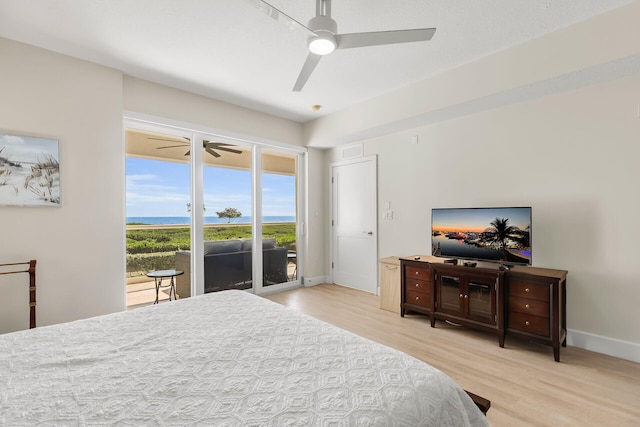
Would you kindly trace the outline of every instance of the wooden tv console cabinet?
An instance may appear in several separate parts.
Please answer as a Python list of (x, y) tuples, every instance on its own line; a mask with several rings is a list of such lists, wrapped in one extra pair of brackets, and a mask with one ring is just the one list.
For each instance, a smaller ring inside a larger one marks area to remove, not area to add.
[(500, 347), (504, 347), (505, 335), (511, 335), (551, 346), (557, 363), (560, 359), (560, 346), (566, 346), (566, 281), (567, 271), (534, 267), (516, 266), (504, 271), (492, 263), (478, 263), (477, 267), (452, 264), (444, 259), (430, 256), (400, 258), (401, 266), (401, 317), (409, 311), (429, 315), (433, 328), (437, 318), (454, 324), (496, 332)]

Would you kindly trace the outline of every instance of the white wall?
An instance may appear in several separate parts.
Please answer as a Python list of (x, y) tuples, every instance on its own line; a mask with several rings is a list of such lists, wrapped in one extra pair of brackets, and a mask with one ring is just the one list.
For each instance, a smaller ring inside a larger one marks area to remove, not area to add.
[(298, 123), (202, 96), (135, 78), (128, 76), (124, 76), (124, 109), (131, 112), (140, 113), (156, 118), (199, 126), (203, 126), (210, 130), (219, 130), (227, 135), (250, 139), (257, 141), (273, 142), (299, 146), (303, 146), (304, 142), (302, 138), (302, 126)]
[[(378, 154), (378, 207), (380, 215), (388, 201), (394, 213), (393, 221), (379, 219), (379, 256), (429, 254), (431, 208), (531, 205), (533, 209), (532, 237), (534, 266), (568, 270), (567, 320), (570, 344), (640, 362), (640, 312), (637, 308), (639, 281), (634, 262), (639, 255), (640, 230), (635, 225), (640, 199), (635, 188), (640, 179), (640, 46), (631, 34), (640, 28), (633, 23), (640, 14), (640, 2), (625, 8), (465, 66), (394, 93), (367, 102), (357, 119), (351, 120), (356, 108), (308, 124), (304, 130), (311, 144), (328, 140), (358, 141), (364, 144), (364, 155)], [(326, 164), (340, 159), (340, 149), (330, 150)], [(410, 142), (417, 134), (419, 144)], [(606, 39), (594, 41), (595, 34)]]
[[(380, 257), (430, 253), (431, 208), (449, 207), (532, 206), (532, 242), (534, 266), (568, 270), (567, 323), (571, 333), (569, 343), (640, 362), (640, 311), (637, 307), (640, 281), (635, 264), (639, 255), (640, 229), (636, 226), (640, 203), (636, 187), (640, 180), (640, 119), (637, 114), (640, 75), (505, 108), (493, 110), (437, 124), (364, 141), (364, 155), (378, 154), (379, 248)], [(381, 215), (388, 201), (391, 205), (394, 220), (382, 220)], [(327, 162), (339, 160), (339, 150), (335, 149), (329, 154)], [(415, 134), (419, 139), (417, 146), (410, 141)]]
[(326, 280), (328, 266), (324, 244), (328, 231), (328, 226), (327, 222), (328, 214), (328, 205), (325, 201), (324, 197), (327, 192), (327, 181), (325, 177), (327, 173), (325, 165), (325, 151), (312, 148), (308, 150), (307, 172), (308, 178), (306, 184), (306, 189), (308, 197), (307, 206), (307, 224), (306, 229), (307, 239), (306, 256), (304, 272), (304, 277), (321, 282)]
[[(38, 326), (122, 310), (125, 305), (124, 284), (124, 165), (122, 131), (122, 76), (120, 72), (33, 47), (0, 38), (0, 132), (59, 139), (62, 206), (56, 208), (12, 207), (0, 206), (0, 221), (2, 225), (0, 255), (2, 259), (37, 260), (37, 316)], [(29, 306), (23, 301), (15, 301), (14, 305), (25, 304), (25, 314)]]
[[(639, 254), (640, 229), (635, 226), (640, 205), (633, 183), (640, 182), (640, 171), (636, 163), (640, 156), (640, 120), (633, 112), (636, 94), (640, 93), (640, 77), (633, 77), (594, 87), (488, 112), (365, 142), (365, 154), (379, 154), (379, 211), (389, 201), (394, 212), (394, 220), (379, 220), (380, 257), (430, 252), (430, 210), (437, 207), (532, 206), (533, 214), (532, 233), (534, 266), (569, 270), (567, 321), (570, 329), (632, 342), (640, 343), (640, 312), (636, 307), (640, 278), (636, 275), (635, 261)], [(410, 135), (419, 135), (419, 145), (412, 145)]]

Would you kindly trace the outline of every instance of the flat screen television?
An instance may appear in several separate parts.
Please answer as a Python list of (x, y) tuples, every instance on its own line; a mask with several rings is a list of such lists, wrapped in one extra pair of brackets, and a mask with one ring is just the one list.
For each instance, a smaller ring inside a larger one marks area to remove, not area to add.
[(431, 231), (432, 255), (449, 258), (496, 262), (506, 264), (531, 265), (531, 207), (492, 207), (488, 208), (437, 208), (432, 210), (432, 224)]

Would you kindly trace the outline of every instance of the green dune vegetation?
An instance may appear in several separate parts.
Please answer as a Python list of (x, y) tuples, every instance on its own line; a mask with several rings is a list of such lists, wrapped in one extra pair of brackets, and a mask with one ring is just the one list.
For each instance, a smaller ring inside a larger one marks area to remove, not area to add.
[[(126, 264), (127, 277), (143, 276), (149, 271), (175, 268), (175, 251), (190, 251), (190, 228), (186, 227), (164, 226), (138, 226), (134, 224), (127, 224), (126, 239), (127, 255)], [(223, 240), (243, 238), (248, 238), (252, 236), (252, 230), (250, 225), (223, 224), (205, 225), (204, 232), (204, 240)], [(275, 238), (278, 246), (294, 251), (296, 250), (296, 223), (280, 223), (276, 224), (263, 224), (263, 238)]]

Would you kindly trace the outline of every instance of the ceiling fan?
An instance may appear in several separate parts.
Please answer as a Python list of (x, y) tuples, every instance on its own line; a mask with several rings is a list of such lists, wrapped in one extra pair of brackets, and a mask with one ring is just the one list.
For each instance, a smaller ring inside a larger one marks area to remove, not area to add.
[[(203, 147), (205, 151), (214, 157), (218, 158), (222, 155), (216, 151), (222, 151), (231, 153), (236, 154), (242, 154), (242, 151), (228, 147), (233, 147), (234, 145), (225, 143), (217, 142), (213, 141), (203, 140)], [(186, 140), (182, 144), (176, 145), (157, 147), (157, 149), (161, 149), (183, 147), (188, 147), (190, 140), (184, 136), (179, 138)], [(159, 138), (149, 137), (149, 139), (157, 140), (172, 141), (174, 140)], [(190, 150), (189, 149), (185, 154), (185, 156), (190, 156)]]
[(329, 54), (337, 49), (347, 49), (351, 48), (431, 40), (436, 30), (435, 28), (426, 28), (342, 34), (337, 34), (337, 22), (331, 18), (331, 0), (316, 0), (316, 16), (310, 20), (307, 26), (297, 21), (264, 0), (250, 0), (253, 4), (273, 19), (282, 22), (289, 27), (302, 30), (309, 36), (308, 45), (310, 51), (294, 86), (293, 91), (300, 92), (324, 54)]

